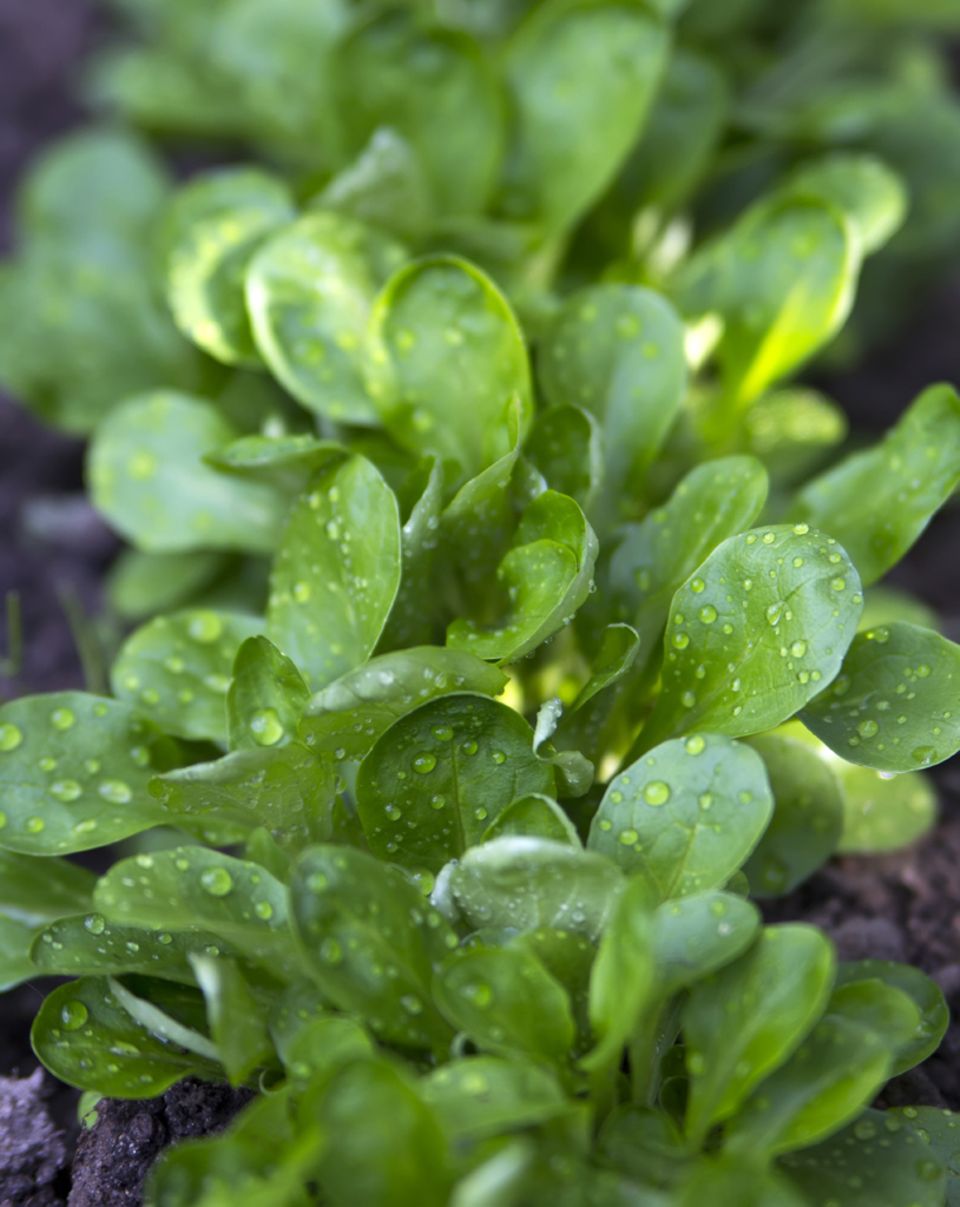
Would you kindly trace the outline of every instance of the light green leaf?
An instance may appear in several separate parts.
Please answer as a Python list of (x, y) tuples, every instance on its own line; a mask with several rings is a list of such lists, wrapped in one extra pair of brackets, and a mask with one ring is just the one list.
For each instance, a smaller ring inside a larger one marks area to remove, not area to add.
[(294, 664), (263, 636), (253, 636), (244, 641), (237, 651), (233, 667), (233, 678), (227, 695), (227, 708), (230, 745), (233, 750), (251, 750), (288, 744), (296, 735), (299, 722), (309, 698), (309, 692)]
[(960, 682), (960, 647), (931, 630), (900, 622), (859, 633), (851, 644), (838, 677), (803, 710), (802, 720), (818, 737), (846, 760), (888, 772), (915, 770), (944, 761), (960, 750), (960, 713), (957, 709), (957, 693)]
[(638, 514), (644, 502), (647, 469), (660, 448), (677, 413), (687, 384), (683, 325), (668, 302), (653, 291), (630, 285), (606, 284), (585, 289), (567, 301), (552, 322), (543, 341), (538, 360), (538, 374), (548, 401), (553, 405), (576, 404), (594, 415), (602, 429), (604, 462), (600, 496), (594, 508), (599, 519), (608, 524)]
[(283, 181), (254, 168), (227, 168), (195, 179), (180, 189), (166, 217), (165, 238), (168, 301), (175, 320), (182, 332), (211, 356), (227, 364), (259, 364), (246, 310), (243, 282), (252, 254), (271, 231), (295, 218), (292, 197)]
[(236, 962), (225, 957), (196, 954), (191, 957), (191, 964), (206, 1001), (209, 1027), (218, 1055), (233, 1085), (242, 1085), (257, 1069), (277, 1062), (267, 1029), (265, 1015)]
[(642, 870), (654, 881), (662, 901), (723, 886), (740, 867), (758, 842), (772, 815), (773, 799), (762, 760), (750, 748), (718, 735), (695, 734), (660, 745), (612, 779), (591, 824), (588, 846), (620, 864), (625, 871)]
[(65, 854), (102, 846), (159, 825), (162, 815), (147, 793), (147, 786), (156, 771), (172, 765), (178, 748), (126, 704), (75, 691), (25, 697), (0, 707), (0, 848), (35, 855)]
[(514, 407), (519, 406), (520, 437), (525, 435), (532, 417), (531, 384), (523, 335), (507, 302), (490, 279), (468, 262), (452, 257), (434, 257), (415, 262), (392, 276), (376, 304), (371, 324), (371, 366), (368, 387), (382, 421), (396, 441), (416, 454), (432, 453), (455, 462), (463, 475), (470, 478), (512, 451), (516, 441), (510, 425)]
[(493, 696), (500, 694), (508, 682), (503, 672), (468, 653), (439, 647), (416, 646), (375, 657), (332, 682), (311, 697), (300, 730), (308, 746), (318, 752), (334, 753), (339, 759), (365, 755), (389, 726), (435, 697), (464, 691)]
[(723, 1152), (718, 1156), (698, 1160), (692, 1168), (689, 1178), (685, 1180), (675, 1200), (676, 1207), (698, 1207), (708, 1201), (712, 1207), (808, 1207), (808, 1200), (800, 1196), (787, 1180), (772, 1169), (767, 1169), (750, 1157), (743, 1157)]
[(856, 230), (865, 253), (874, 252), (886, 244), (903, 223), (907, 211), (908, 199), (904, 183), (883, 161), (869, 154), (837, 152), (802, 164), (789, 178), (784, 187), (785, 192), (798, 197), (806, 196), (817, 197), (836, 206), (845, 214)]
[(467, 650), (479, 657), (513, 662), (534, 650), (571, 619), (589, 595), (598, 548), (596, 537), (575, 500), (553, 491), (544, 491), (527, 507), (517, 531), (513, 546), (501, 562), (496, 575), (508, 602), (506, 614), (497, 626), (484, 629), (471, 620), (456, 620), (448, 627), (447, 640), (450, 647)]
[(204, 455), (230, 443), (237, 434), (211, 404), (184, 394), (162, 391), (133, 397), (115, 410), (99, 427), (88, 454), (88, 475), (94, 504), (117, 531), (148, 553), (168, 553), (198, 549), (235, 549), (243, 551), (273, 552), (278, 528), (287, 508), (287, 500), (267, 485), (221, 473), (204, 464)]
[(843, 962), (838, 966), (837, 987), (853, 986), (866, 982), (876, 982), (906, 995), (913, 1003), (919, 1015), (919, 1019), (906, 1042), (896, 1044), (894, 1064), (891, 1076), (896, 1076), (921, 1063), (938, 1048), (950, 1022), (950, 1013), (942, 991), (937, 984), (918, 969), (911, 966), (890, 961), (874, 960)]
[(227, 697), (234, 661), (241, 643), (261, 630), (263, 622), (257, 618), (209, 610), (191, 610), (158, 617), (135, 631), (125, 642), (111, 670), (111, 683), (115, 695), (148, 716), (158, 727), (178, 737), (227, 742)]
[(575, 827), (561, 807), (551, 798), (542, 794), (530, 794), (512, 801), (486, 831), (484, 841), (491, 841), (497, 838), (510, 836), (539, 838), (567, 844), (579, 849), (582, 845)]
[(866, 451), (855, 453), (810, 482), (799, 492), (793, 509), (796, 516), (816, 526), (823, 525), (844, 545), (857, 567), (865, 586), (875, 581), (900, 560), (925, 529), (933, 514), (947, 501), (960, 482), (960, 396), (948, 385), (927, 388), (913, 403), (881, 442)]
[(743, 417), (743, 436), (745, 450), (760, 459), (776, 483), (782, 487), (805, 479), (821, 465), (830, 452), (844, 440), (848, 430), (848, 420), (841, 408), (819, 393), (805, 386), (788, 386), (766, 394), (755, 402)]
[(844, 792), (830, 765), (805, 744), (782, 735), (772, 734), (751, 739), (750, 744), (763, 758), (775, 802), (772, 820), (744, 868), (753, 895), (758, 897), (779, 896), (791, 891), (826, 862), (838, 847), (844, 824)]
[(844, 825), (837, 851), (847, 854), (877, 854), (905, 849), (929, 832), (936, 822), (938, 810), (935, 790), (927, 778), (918, 772), (894, 775), (839, 761), (835, 768), (842, 784), (844, 796)]
[(420, 1092), (427, 1104), (435, 1110), (445, 1131), (454, 1143), (472, 1142), (540, 1124), (568, 1113), (570, 1106), (556, 1079), (542, 1067), (517, 1059), (507, 1060), (492, 1056), (475, 1056), (450, 1062), (428, 1074), (420, 1083)]
[(437, 905), (469, 930), (508, 928), (518, 932), (531, 932), (545, 929), (573, 932), (595, 940), (601, 933), (625, 878), (614, 864), (597, 854), (537, 837), (501, 837), (469, 850), (459, 862), (450, 864), (438, 879), (434, 895)]
[[(95, 879), (91, 872), (65, 859), (50, 857), (41, 859), (0, 849), (0, 914), (31, 927), (54, 921), (66, 915), (78, 913), (89, 907)], [(0, 724), (0, 742), (4, 730)]]
[(105, 978), (85, 978), (56, 988), (46, 997), (34, 1022), (31, 1034), (32, 1045), (47, 1068), (67, 1084), (119, 1098), (149, 1098), (158, 1096), (180, 1079), (193, 1074), (216, 1079), (219, 1069), (214, 1062), (160, 1038), (130, 1016)]
[(452, 1035), (430, 999), (430, 985), (434, 967), (458, 944), (455, 935), (405, 874), (361, 851), (344, 847), (318, 846), (303, 854), (291, 885), (292, 915), (308, 969), (326, 997), (341, 1010), (358, 1016), (382, 1039), (409, 1048), (444, 1049)]
[(450, 859), (461, 855), (469, 847), (483, 841), (487, 829), (516, 798), (533, 792), (554, 796), (554, 771), (532, 751), (532, 732), (522, 717), (506, 706), (481, 696), (464, 694), (446, 696), (429, 703), (397, 721), (380, 738), (360, 766), (356, 790), (357, 809), (370, 848), (383, 859), (392, 859), (413, 869), (437, 872)]
[(694, 985), (682, 1013), (690, 1086), (686, 1127), (688, 1136), (699, 1141), (712, 1125), (733, 1115), (752, 1089), (786, 1060), (812, 1028), (827, 1002), (834, 976), (834, 955), (829, 941), (818, 931), (804, 925), (766, 927), (755, 945), (733, 963)]
[(573, 498), (585, 511), (589, 511), (601, 482), (604, 469), (601, 427), (591, 411), (580, 406), (560, 404), (548, 407), (537, 415), (524, 450), (525, 455), (551, 488)]
[(758, 529), (725, 540), (675, 593), (664, 640), (663, 689), (642, 740), (645, 746), (672, 734), (698, 728), (740, 737), (772, 728), (791, 717), (837, 676), (846, 650), (855, 635), (863, 601), (856, 569), (834, 539), (799, 524)]
[(257, 348), (278, 380), (306, 407), (337, 422), (374, 425), (378, 418), (365, 390), (362, 368), (363, 349), (371, 308), (380, 287), (405, 258), (404, 249), (394, 240), (353, 219), (333, 213), (313, 213), (271, 235), (252, 259), (246, 277), (247, 304)]
[(122, 551), (108, 573), (106, 586), (109, 605), (122, 619), (140, 622), (154, 615), (181, 607), (200, 596), (231, 568), (230, 554), (206, 550), (194, 550), (177, 553), (148, 553), (128, 547)]
[(400, 575), (400, 524), (396, 498), (372, 463), (356, 454), (320, 472), (296, 505), (281, 539), (271, 578), (271, 592), (267, 615), (267, 632), (271, 639), (291, 658), (311, 686), (317, 689), (364, 662), (376, 646), (397, 592)]
[(641, 129), (666, 60), (668, 37), (666, 26), (646, 4), (605, 0), (552, 0), (534, 9), (507, 45), (505, 69), (515, 115), (505, 172), (502, 205), (509, 217), (539, 220), (552, 232), (570, 226), (607, 186)]
[[(435, 640), (443, 628), (439, 620), (443, 602), (436, 590), (440, 548), (439, 530), (443, 499), (444, 476), (442, 467), (435, 457), (421, 459), (409, 476), (400, 495), (402, 522), (401, 534), (402, 568), (399, 590), (379, 645), (382, 650), (401, 649)], [(412, 488), (413, 497), (405, 507), (405, 501)]]
[(480, 1050), (506, 1057), (524, 1057), (561, 1067), (566, 1063), (575, 1033), (569, 999), (563, 988), (529, 951), (519, 948), (497, 948), (474, 945), (451, 954), (437, 972), (434, 981), (434, 996), (440, 1009), (454, 1028), (467, 1034)]

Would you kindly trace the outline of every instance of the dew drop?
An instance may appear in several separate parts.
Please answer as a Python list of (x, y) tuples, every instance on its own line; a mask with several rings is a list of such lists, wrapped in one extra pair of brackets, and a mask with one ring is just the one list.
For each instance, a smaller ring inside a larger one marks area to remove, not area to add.
[(646, 785), (643, 791), (643, 796), (646, 803), (652, 806), (659, 806), (664, 804), (670, 799), (671, 793), (670, 785), (663, 781), (652, 781)]
[(131, 788), (122, 780), (105, 780), (98, 787), (98, 792), (101, 797), (111, 803), (122, 804), (128, 803), (132, 798)]
[(285, 731), (278, 714), (275, 709), (269, 707), (257, 710), (252, 714), (249, 727), (254, 740), (258, 745), (268, 747), (276, 745), (283, 738)]
[(106, 926), (105, 920), (102, 915), (94, 913), (87, 916), (84, 920), (84, 926), (87, 931), (95, 935), (102, 935)]
[(52, 712), (50, 717), (51, 723), (54, 727), (61, 732), (69, 730), (76, 722), (76, 718), (73, 712), (67, 708), (58, 708)]
[(81, 785), (77, 781), (70, 779), (55, 781), (50, 787), (50, 794), (63, 803), (70, 803), (79, 798), (82, 793)]
[(60, 1012), (60, 1019), (64, 1028), (69, 1031), (76, 1031), (85, 1025), (89, 1018), (89, 1011), (83, 1003), (77, 1000), (71, 1000), (64, 1003)]
[(436, 768), (437, 762), (436, 756), (429, 752), (425, 752), (416, 756), (413, 761), (412, 766), (414, 771), (421, 775), (426, 775), (432, 772)]
[(217, 897), (223, 897), (230, 893), (233, 887), (233, 880), (229, 871), (223, 867), (212, 867), (207, 869), (201, 874), (200, 882), (204, 890), (211, 895)]
[(195, 613), (191, 618), (188, 625), (188, 631), (191, 638), (201, 643), (208, 644), (218, 640), (222, 634), (223, 626), (221, 618), (215, 613), (207, 611), (201, 611)]
[(15, 725), (11, 723), (0, 724), (0, 752), (10, 752), (16, 749), (21, 745), (23, 738), (22, 731)]

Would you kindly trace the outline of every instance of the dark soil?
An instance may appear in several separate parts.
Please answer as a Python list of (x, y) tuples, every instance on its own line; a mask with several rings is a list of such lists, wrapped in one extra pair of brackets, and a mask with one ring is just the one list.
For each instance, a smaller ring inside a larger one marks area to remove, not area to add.
[(161, 1098), (143, 1101), (105, 1100), (98, 1105), (98, 1121), (92, 1129), (81, 1133), (74, 1157), (68, 1207), (135, 1207), (141, 1202), (144, 1179), (151, 1165), (164, 1148), (178, 1141), (213, 1134), (223, 1129), (252, 1096), (250, 1092), (234, 1090), (226, 1086), (214, 1086), (189, 1078), (177, 1084)]
[[(154, 1102), (102, 1102), (96, 1128), (77, 1137), (76, 1096), (38, 1070), (29, 1046), (29, 1024), (48, 982), (39, 981), (0, 998), (0, 1206), (71, 1204), (75, 1207), (110, 1207), (140, 1203), (143, 1178), (156, 1155), (172, 1141), (221, 1129), (242, 1105), (245, 1094), (192, 1081), (184, 1082)], [(79, 443), (48, 431), (0, 395), (0, 605), (10, 589), (19, 593), (24, 605), (25, 660), (16, 678), (0, 678), (0, 701), (26, 693), (83, 686), (83, 670), (66, 612), (93, 614), (100, 603), (99, 585), (116, 545), (82, 500), (82, 449)], [(960, 763), (937, 771), (943, 816), (935, 834), (911, 852), (879, 859), (841, 858), (767, 913), (773, 919), (801, 918), (825, 927), (845, 958), (881, 957), (913, 962), (937, 979), (958, 1016), (960, 1009)], [(92, 0), (0, 0), (0, 253), (9, 246), (12, 234), (11, 203), (14, 181), (37, 150), (84, 116), (76, 100), (76, 67), (101, 38), (107, 23)], [(819, 382), (846, 408), (856, 428), (883, 430), (924, 386), (935, 380), (960, 381), (960, 343), (956, 336), (960, 281), (925, 302), (901, 337), (877, 350), (864, 369)], [(947, 634), (960, 641), (960, 509), (945, 510), (896, 574), (897, 581), (937, 608)], [(891, 1104), (911, 1102), (960, 1107), (960, 1017), (936, 1057), (889, 1088), (884, 1098)], [(0, 611), (0, 661), (6, 652), (6, 635)]]

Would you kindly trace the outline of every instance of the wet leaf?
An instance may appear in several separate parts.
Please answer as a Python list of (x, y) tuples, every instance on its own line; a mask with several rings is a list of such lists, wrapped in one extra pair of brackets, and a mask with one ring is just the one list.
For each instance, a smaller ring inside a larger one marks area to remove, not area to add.
[(256, 552), (272, 552), (288, 501), (269, 486), (218, 472), (204, 464), (204, 455), (232, 442), (237, 433), (212, 405), (190, 396), (167, 390), (133, 397), (118, 407), (99, 427), (88, 454), (88, 472), (93, 502), (115, 529), (147, 553), (167, 553), (203, 549), (231, 549)]
[(837, 676), (845, 653), (856, 631), (863, 602), (857, 571), (836, 541), (800, 524), (757, 529), (725, 540), (675, 593), (664, 639), (663, 690), (642, 741), (646, 744), (695, 727), (739, 737), (772, 728), (795, 714)]
[(364, 387), (362, 357), (370, 311), (380, 287), (405, 258), (404, 250), (396, 241), (345, 215), (322, 213), (309, 214), (271, 236), (252, 259), (246, 277), (247, 306), (257, 347), (273, 374), (302, 405), (340, 423), (375, 424), (378, 418)]
[(241, 644), (260, 630), (263, 622), (257, 618), (210, 610), (191, 610), (158, 617), (138, 629), (126, 640), (111, 670), (111, 683), (116, 697), (129, 703), (165, 731), (178, 737), (227, 742), (227, 697), (235, 658)]
[(657, 997), (665, 999), (736, 959), (754, 940), (760, 925), (760, 914), (752, 904), (729, 893), (711, 891), (664, 902), (658, 906), (653, 917), (653, 957), (656, 974), (654, 989)]
[(168, 302), (179, 329), (211, 356), (228, 364), (258, 364), (259, 359), (252, 337), (244, 299), (244, 279), (251, 256), (269, 233), (295, 217), (292, 199), (283, 181), (255, 168), (227, 168), (196, 178), (181, 188), (167, 214), (164, 234)]
[(322, 471), (296, 504), (282, 536), (271, 576), (271, 593), (267, 614), (267, 633), (277, 646), (291, 658), (311, 686), (318, 689), (365, 661), (371, 654), (384, 627), (398, 589), (400, 573), (400, 525), (396, 498), (371, 462), (355, 455)]
[(904, 849), (930, 831), (937, 819), (937, 799), (933, 786), (924, 775), (917, 773), (894, 775), (839, 761), (836, 770), (841, 782), (845, 799), (843, 832), (838, 847), (840, 853), (861, 854), (876, 854)]
[(739, 868), (758, 842), (772, 815), (773, 799), (762, 761), (753, 750), (718, 735), (695, 734), (657, 746), (611, 781), (591, 824), (588, 846), (618, 863), (626, 872), (643, 871), (653, 880), (662, 901), (723, 886)]
[(554, 771), (532, 752), (532, 732), (522, 717), (504, 705), (481, 696), (462, 694), (440, 698), (399, 719), (382, 735), (360, 766), (356, 788), (357, 808), (370, 848), (383, 859), (391, 859), (415, 870), (438, 871), (450, 859), (462, 855), (467, 848), (482, 841), (487, 829), (514, 800), (529, 793), (554, 794)]
[(859, 633), (850, 645), (839, 675), (827, 689), (812, 700), (802, 714), (803, 723), (844, 759), (885, 772), (907, 771), (932, 766), (952, 756), (960, 747), (960, 715), (956, 710), (957, 686), (960, 681), (960, 647), (931, 630), (900, 622)]
[(248, 750), (285, 745), (295, 738), (299, 722), (309, 697), (308, 689), (294, 664), (264, 636), (254, 636), (245, 640), (238, 649), (233, 666), (233, 676), (227, 696), (227, 707), (230, 747), (234, 750)]
[(710, 1126), (732, 1116), (753, 1088), (782, 1064), (814, 1026), (826, 1003), (834, 976), (834, 955), (829, 941), (818, 931), (800, 924), (764, 928), (756, 944), (736, 961), (694, 985), (682, 1013), (690, 1086), (686, 1128), (689, 1138), (703, 1138)]
[(450, 1062), (426, 1076), (420, 1084), (420, 1091), (424, 1099), (436, 1112), (445, 1131), (455, 1143), (469, 1142), (540, 1124), (568, 1113), (570, 1106), (556, 1079), (542, 1067), (515, 1058), (508, 1060), (493, 1056), (475, 1056)]
[(940, 987), (917, 968), (891, 961), (875, 960), (841, 962), (838, 968), (837, 983), (838, 987), (878, 982), (882, 985), (905, 994), (913, 1003), (919, 1014), (919, 1019), (908, 1040), (897, 1044), (891, 1076), (896, 1076), (919, 1064), (937, 1049), (949, 1024), (949, 1011)]
[(525, 455), (542, 476), (550, 488), (573, 498), (585, 511), (589, 511), (601, 482), (604, 468), (601, 427), (591, 412), (579, 405), (552, 405), (537, 415), (524, 450)]
[(146, 789), (157, 770), (170, 766), (178, 754), (175, 746), (127, 704), (74, 691), (25, 697), (0, 707), (0, 848), (35, 855), (65, 854), (110, 844), (159, 824), (162, 816)]
[(254, 996), (237, 963), (233, 960), (197, 954), (191, 957), (192, 968), (206, 1001), (209, 1027), (219, 1057), (233, 1085), (243, 1085), (255, 1070), (276, 1062), (273, 1046), (269, 1038), (264, 1011)]
[(577, 848), (582, 847), (575, 827), (563, 810), (553, 799), (542, 794), (531, 794), (519, 798), (511, 803), (490, 826), (485, 835), (486, 841), (508, 836), (540, 838), (556, 842), (565, 843)]
[(307, 966), (325, 996), (341, 1010), (359, 1016), (380, 1038), (407, 1048), (424, 1049), (444, 1048), (452, 1034), (431, 1001), (430, 986), (433, 970), (457, 943), (455, 935), (410, 879), (398, 869), (382, 864), (367, 853), (343, 847), (317, 847), (305, 853), (298, 866), (291, 888), (293, 918)]
[(519, 405), (520, 436), (525, 435), (532, 417), (531, 387), (527, 355), (521, 331), (507, 302), (490, 279), (468, 262), (451, 256), (422, 259), (394, 274), (375, 305), (371, 330), (371, 379), (367, 384), (383, 424), (400, 445), (419, 455), (431, 453), (456, 463), (465, 477), (472, 477), (511, 451), (516, 441), (512, 429), (513, 408)]

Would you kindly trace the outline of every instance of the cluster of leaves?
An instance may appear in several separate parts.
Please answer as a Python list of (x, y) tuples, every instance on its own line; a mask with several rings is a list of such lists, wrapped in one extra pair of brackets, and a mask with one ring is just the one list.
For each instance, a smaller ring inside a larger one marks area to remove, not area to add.
[[(878, 585), (960, 483), (960, 397), (947, 385), (927, 389), (879, 444), (836, 458), (846, 427), (833, 403), (790, 379), (842, 329), (866, 259), (889, 242), (903, 218), (904, 186), (878, 158), (856, 152), (778, 164), (770, 188), (694, 247), (678, 243), (674, 215), (702, 179), (721, 134), (704, 117), (713, 42), (731, 28), (764, 45), (784, 33), (762, 4), (689, 5), (681, 27), (707, 49), (668, 53), (672, 3), (548, 0), (512, 31), (521, 4), (443, 4), (445, 27), (399, 7), (359, 23), (335, 4), (132, 3), (163, 49), (103, 69), (129, 91), (271, 147), (295, 164), (306, 146), (338, 150), (313, 181), (246, 166), (207, 172), (174, 192), (144, 149), (123, 134), (86, 134), (47, 160), (22, 193), (20, 259), (0, 282), (0, 307), (15, 334), (4, 373), (53, 420), (92, 434), (88, 475), (95, 505), (131, 544), (110, 585), (115, 608), (137, 624), (111, 667), (112, 697), (76, 692), (23, 698), (0, 708), (0, 984), (47, 974), (75, 978), (49, 994), (34, 1026), (35, 1050), (55, 1075), (95, 1096), (150, 1097), (188, 1074), (264, 1091), (226, 1135), (172, 1152), (153, 1175), (152, 1200), (163, 1205), (346, 1203), (568, 1203), (938, 1205), (953, 1193), (957, 1119), (940, 1111), (871, 1111), (878, 1089), (934, 1050), (947, 1024), (942, 995), (920, 972), (888, 962), (838, 963), (827, 939), (807, 926), (764, 927), (750, 898), (788, 893), (838, 851), (887, 851), (926, 832), (935, 807), (922, 771), (960, 750), (960, 652), (918, 603)], [(900, 21), (897, 3), (837, 1), (811, 9), (852, 23)], [(97, 879), (69, 857), (123, 841), (134, 848)], [(651, 145), (663, 170), (689, 172), (661, 198), (647, 173)], [(950, 16), (930, 0), (912, 5), (912, 23)], [(198, 47), (222, 57), (222, 73), (196, 70)]]
[[(960, 236), (957, 208), (960, 114), (934, 34), (960, 25), (952, 0), (812, 0), (787, 5), (765, 0), (545, 0), (384, 0), (362, 5), (341, 0), (118, 0), (141, 43), (109, 52), (94, 71), (93, 91), (106, 106), (151, 132), (204, 138), (250, 151), (283, 174), (299, 200), (349, 212), (404, 240), (413, 251), (459, 251), (491, 272), (519, 306), (536, 313), (551, 289), (603, 278), (657, 286), (668, 281), (680, 260), (813, 154), (877, 155), (895, 171), (878, 225), (895, 224), (909, 196), (909, 219), (874, 265), (861, 307), (863, 323), (874, 335), (901, 312), (890, 301), (951, 261)], [(231, 379), (178, 337), (160, 302), (164, 235), (156, 226), (170, 186), (163, 168), (141, 147), (84, 137), (68, 144), (27, 183), (20, 208), (18, 257), (0, 275), (0, 312), (8, 332), (0, 374), (10, 391), (68, 430), (88, 433), (123, 396), (156, 385), (232, 395)], [(285, 217), (289, 194), (249, 198), (241, 243)], [(792, 214), (781, 221), (829, 227), (825, 214)], [(823, 179), (804, 190), (824, 197)]]

